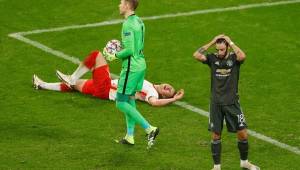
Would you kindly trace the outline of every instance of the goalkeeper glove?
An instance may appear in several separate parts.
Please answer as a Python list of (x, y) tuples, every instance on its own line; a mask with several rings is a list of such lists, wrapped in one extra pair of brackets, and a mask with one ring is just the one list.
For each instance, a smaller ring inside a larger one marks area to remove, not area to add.
[(104, 47), (103, 51), (103, 55), (106, 60), (111, 62), (112, 61), (116, 59), (117, 59), (115, 54), (112, 54), (107, 51), (106, 47)]

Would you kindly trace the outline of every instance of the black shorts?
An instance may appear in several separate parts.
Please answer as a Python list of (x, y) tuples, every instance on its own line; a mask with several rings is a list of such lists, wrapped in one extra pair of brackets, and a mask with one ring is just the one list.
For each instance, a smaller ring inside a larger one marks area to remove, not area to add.
[(225, 118), (227, 129), (228, 131), (234, 133), (240, 130), (247, 128), (247, 127), (244, 115), (240, 107), (240, 106), (239, 102), (235, 102), (234, 104), (230, 105), (219, 105), (212, 103), (210, 105), (209, 128), (208, 126), (209, 131), (215, 132), (221, 134), (223, 127), (223, 123)]

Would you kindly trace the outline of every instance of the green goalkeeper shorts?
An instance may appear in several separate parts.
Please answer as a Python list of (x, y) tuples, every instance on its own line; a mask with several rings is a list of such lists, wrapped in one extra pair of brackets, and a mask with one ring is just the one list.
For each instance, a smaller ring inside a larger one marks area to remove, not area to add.
[(141, 71), (134, 72), (123, 70), (122, 69), (118, 83), (117, 92), (124, 95), (135, 95), (136, 92), (142, 90), (144, 78), (145, 76), (145, 70)]

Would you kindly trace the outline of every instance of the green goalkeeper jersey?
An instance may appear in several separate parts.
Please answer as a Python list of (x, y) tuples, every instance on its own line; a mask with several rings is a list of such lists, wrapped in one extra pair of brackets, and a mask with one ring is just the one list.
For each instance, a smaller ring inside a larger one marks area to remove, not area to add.
[(144, 43), (145, 27), (143, 21), (137, 16), (133, 14), (126, 19), (123, 24), (122, 31), (122, 50), (116, 54), (116, 58), (122, 59), (122, 71), (127, 71), (134, 72), (141, 71), (146, 69), (146, 65), (145, 58), (143, 53), (144, 47)]

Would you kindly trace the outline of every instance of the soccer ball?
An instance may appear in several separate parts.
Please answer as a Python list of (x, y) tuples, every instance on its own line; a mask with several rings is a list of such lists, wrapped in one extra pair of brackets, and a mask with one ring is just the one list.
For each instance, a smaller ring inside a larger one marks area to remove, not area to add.
[(121, 44), (119, 40), (114, 40), (116, 39), (108, 41), (105, 47), (107, 52), (111, 54), (115, 54), (120, 51), (121, 51)]

